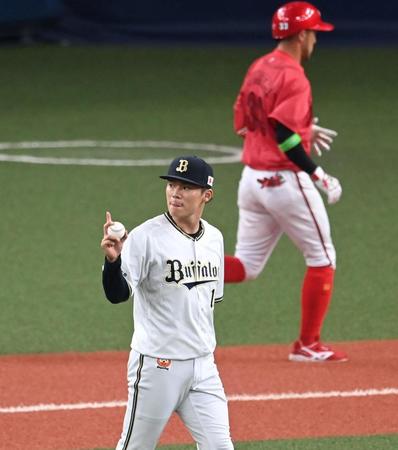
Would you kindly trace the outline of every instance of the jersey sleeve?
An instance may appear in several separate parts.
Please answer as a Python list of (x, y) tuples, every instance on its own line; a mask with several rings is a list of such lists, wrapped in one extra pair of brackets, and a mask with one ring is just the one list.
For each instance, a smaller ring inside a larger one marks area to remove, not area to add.
[(224, 246), (223, 237), (221, 233), (220, 234), (220, 265), (219, 276), (216, 289), (215, 296), (215, 303), (220, 302), (221, 302), (223, 298), (224, 288)]
[(311, 123), (312, 109), (312, 100), (311, 89), (308, 81), (304, 79), (296, 79), (289, 82), (282, 88), (279, 91), (279, 98), (274, 107), (268, 116), (270, 119), (274, 119), (295, 132), (299, 133)]
[(245, 137), (248, 131), (248, 120), (245, 102), (245, 96), (246, 86), (247, 80), (250, 75), (257, 64), (259, 60), (255, 60), (250, 66), (247, 71), (246, 75), (242, 84), (238, 95), (233, 106), (233, 113), (234, 129), (235, 133), (242, 137)]
[(133, 229), (130, 233), (125, 243), (124, 243), (121, 255), (121, 269), (130, 289), (131, 295), (133, 295), (136, 288), (148, 274), (148, 265), (149, 257), (147, 247), (147, 237), (140, 229)]

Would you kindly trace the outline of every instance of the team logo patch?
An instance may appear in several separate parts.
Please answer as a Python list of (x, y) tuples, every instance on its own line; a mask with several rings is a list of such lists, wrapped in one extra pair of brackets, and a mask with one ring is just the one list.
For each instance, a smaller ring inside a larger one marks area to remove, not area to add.
[(207, 183), (209, 186), (213, 186), (214, 182), (214, 178), (212, 176), (208, 176), (208, 180)]
[(258, 179), (256, 180), (260, 183), (261, 189), (265, 187), (274, 187), (279, 186), (285, 182), (285, 180), (282, 175), (278, 174), (275, 175), (270, 177), (269, 178), (265, 177), (262, 179)]
[(157, 368), (165, 370), (169, 370), (169, 368), (171, 365), (171, 361), (172, 360), (168, 359), (157, 358)]

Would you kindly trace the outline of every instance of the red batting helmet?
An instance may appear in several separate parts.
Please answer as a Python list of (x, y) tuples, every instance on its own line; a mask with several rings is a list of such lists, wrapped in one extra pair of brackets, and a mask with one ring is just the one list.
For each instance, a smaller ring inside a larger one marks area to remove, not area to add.
[(283, 39), (298, 33), (302, 30), (331, 31), (334, 29), (334, 25), (322, 21), (320, 11), (313, 5), (307, 2), (297, 1), (287, 3), (279, 8), (274, 14), (272, 20), (272, 37), (275, 39)]

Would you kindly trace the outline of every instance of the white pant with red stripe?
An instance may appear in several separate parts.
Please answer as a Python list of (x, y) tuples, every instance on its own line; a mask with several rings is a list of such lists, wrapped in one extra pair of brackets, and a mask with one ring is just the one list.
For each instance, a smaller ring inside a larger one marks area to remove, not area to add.
[[(284, 232), (302, 252), (307, 266), (316, 267), (329, 266), (336, 267), (336, 255), (331, 236), (329, 220), (324, 203), (317, 189), (307, 173), (303, 172), (254, 170), (246, 166), (243, 170), (238, 193), (239, 221), (235, 254), (244, 264), (247, 279), (254, 279), (260, 274), (281, 236)], [(271, 181), (280, 179), (280, 184)]]
[(234, 450), (230, 435), (227, 402), (222, 383), (212, 354), (199, 358), (187, 360), (161, 360), (143, 355), (131, 350), (128, 365), (128, 403), (124, 420), (123, 432), (115, 450), (151, 450), (155, 449), (161, 434), (172, 413), (176, 412), (187, 427), (200, 450)]

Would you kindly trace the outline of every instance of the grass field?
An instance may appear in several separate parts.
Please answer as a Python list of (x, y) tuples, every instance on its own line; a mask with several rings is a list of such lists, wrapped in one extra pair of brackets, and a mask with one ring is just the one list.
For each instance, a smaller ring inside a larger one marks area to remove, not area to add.
[[(164, 210), (163, 182), (157, 177), (166, 167), (104, 167), (40, 165), (0, 162), (2, 219), (0, 225), (2, 247), (0, 303), (1, 354), (127, 349), (132, 338), (131, 303), (114, 307), (104, 299), (100, 281), (103, 256), (99, 246), (106, 209), (129, 228)], [(13, 48), (0, 48), (0, 133), (2, 142), (77, 140), (153, 140), (206, 143), (239, 146), (241, 141), (232, 133), (232, 105), (248, 63), (271, 48), (142, 48), (126, 47), (78, 48), (47, 47)], [(322, 124), (339, 131), (333, 150), (318, 160), (323, 168), (339, 178), (343, 187), (342, 201), (328, 209), (338, 258), (335, 293), (324, 331), (324, 340), (397, 339), (397, 286), (395, 273), (398, 262), (396, 239), (398, 221), (396, 175), (398, 156), (395, 141), (398, 100), (398, 55), (396, 49), (320, 48), (307, 71), (313, 85), (314, 109)], [(225, 300), (216, 310), (218, 345), (270, 343), (288, 343), (296, 338), (299, 319), (299, 290), (304, 269), (301, 255), (287, 239), (283, 238), (259, 280), (242, 285), (226, 285)], [(206, 218), (224, 232), (226, 253), (233, 253), (237, 221), (236, 192), (241, 169), (240, 164), (216, 165), (216, 197), (206, 212)], [(291, 449), (396, 448), (398, 441), (395, 437), (383, 437), (237, 444), (237, 449)], [(182, 150), (111, 151), (78, 148), (71, 150), (4, 150), (0, 153), (74, 157), (173, 157)]]
[[(295, 440), (293, 441), (285, 440), (261, 442), (239, 443), (235, 444), (235, 450), (339, 450), (349, 448), (352, 450), (361, 450), (365, 449), (370, 450), (391, 450), (395, 449), (398, 442), (398, 436), (372, 436), (374, 437), (344, 438), (333, 439), (329, 438), (321, 439), (315, 439)], [(162, 450), (196, 450), (195, 445), (189, 446), (161, 446)]]

